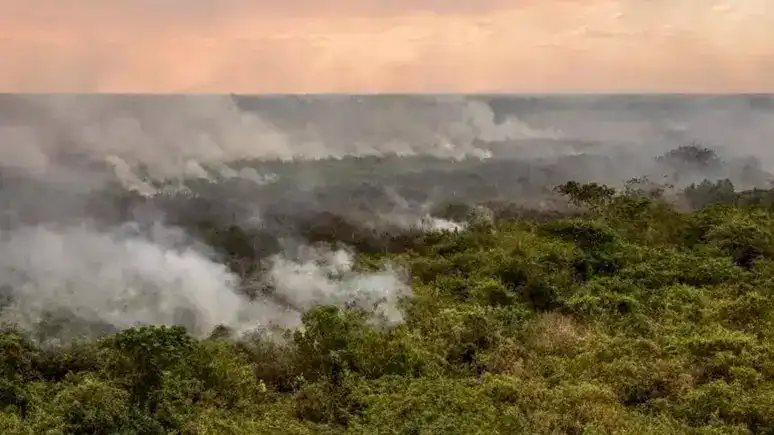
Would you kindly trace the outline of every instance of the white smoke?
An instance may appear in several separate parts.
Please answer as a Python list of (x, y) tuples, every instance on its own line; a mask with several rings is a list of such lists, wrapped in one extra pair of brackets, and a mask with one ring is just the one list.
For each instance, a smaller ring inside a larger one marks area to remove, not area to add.
[[(20, 221), (3, 229), (0, 244), (0, 285), (13, 301), (0, 310), (0, 318), (32, 329), (52, 312), (63, 312), (88, 323), (106, 324), (119, 329), (139, 324), (184, 324), (199, 336), (222, 324), (238, 330), (274, 323), (293, 325), (299, 320), (299, 312), (318, 304), (356, 305), (393, 324), (402, 320), (397, 301), (411, 292), (395, 269), (363, 274), (353, 270), (351, 253), (318, 251), (292, 260), (282, 254), (273, 259), (268, 273), (277, 295), (298, 310), (287, 310), (270, 298), (251, 301), (239, 293), (240, 280), (211, 254), (175, 230), (157, 224), (153, 231), (130, 231), (130, 226), (116, 229), (85, 223), (78, 225), (67, 223), (52, 208), (41, 208), (43, 224)], [(276, 176), (233, 165), (235, 161), (250, 159), (314, 159), (391, 151), (393, 144), (376, 141), (366, 145), (355, 142), (333, 142), (318, 131), (307, 137), (303, 136), (313, 129), (281, 129), (257, 115), (240, 111), (230, 97), (84, 97), (61, 95), (40, 97), (14, 97), (22, 116), (12, 113), (0, 123), (0, 169), (10, 169), (59, 190), (63, 216), (82, 208), (81, 196), (117, 180), (127, 189), (149, 196), (170, 191), (185, 191), (185, 179), (215, 181), (219, 178), (240, 178), (262, 185), (276, 181)], [(410, 148), (411, 154), (424, 153), (459, 157), (460, 149)], [(464, 155), (474, 137), (460, 135)], [(422, 134), (436, 133), (427, 125)], [(83, 165), (83, 157), (95, 165)], [(407, 136), (402, 147), (411, 142)]]
[[(627, 179), (649, 166), (652, 156), (679, 143), (650, 143), (666, 135), (654, 134), (659, 122), (647, 120), (631, 121), (637, 116), (624, 111), (595, 112), (562, 108), (529, 116), (512, 116), (499, 123), (488, 104), (461, 97), (396, 98), (369, 105), (355, 98), (343, 104), (336, 100), (297, 103), (286, 113), (243, 112), (230, 96), (14, 96), (0, 108), (0, 169), (29, 177), (55, 190), (57, 195), (44, 198), (0, 190), (0, 199), (32, 206), (46, 224), (21, 221), (3, 228), (0, 248), (0, 291), (11, 292), (13, 302), (1, 310), (0, 318), (32, 327), (49, 311), (66, 311), (82, 319), (124, 328), (139, 323), (186, 323), (201, 335), (220, 323), (240, 330), (269, 323), (296, 324), (299, 314), (269, 297), (252, 302), (240, 294), (238, 278), (205, 250), (174, 230), (159, 225), (151, 231), (103, 228), (89, 224), (64, 224), (64, 216), (86, 212), (81, 196), (119, 180), (125, 188), (147, 196), (170, 190), (185, 191), (185, 180), (243, 179), (262, 186), (276, 181), (278, 176), (239, 166), (238, 161), (339, 158), (350, 155), (427, 155), (449, 159), (488, 158), (493, 153), (483, 145), (489, 141), (508, 141), (510, 155), (553, 156), (556, 148), (533, 146), (535, 140), (567, 147), (560, 152), (573, 155), (576, 147), (563, 141), (584, 140), (609, 144), (610, 165), (566, 168), (574, 174), (612, 173), (611, 178)], [(351, 252), (310, 249), (302, 255), (278, 255), (270, 261), (269, 275), (276, 297), (301, 310), (318, 304), (355, 305), (369, 310), (391, 322), (400, 322), (399, 299), (410, 292), (399, 272), (389, 268), (371, 274), (355, 271)], [(749, 150), (774, 137), (770, 112), (751, 117), (741, 108), (732, 112), (717, 110), (708, 117), (696, 110), (673, 123), (687, 125), (701, 139), (740, 140), (739, 149)], [(395, 212), (384, 218), (414, 226), (451, 230), (459, 228), (457, 223), (427, 219), (424, 210), (414, 210), (397, 200)], [(625, 149), (636, 156), (627, 161), (612, 152)], [(320, 181), (314, 172), (303, 182), (312, 184)], [(727, 128), (737, 118), (741, 129)]]
[(10, 289), (10, 304), (1, 310), (3, 320), (31, 329), (43, 321), (48, 313), (64, 312), (81, 321), (122, 329), (141, 324), (182, 324), (201, 337), (220, 324), (241, 331), (272, 324), (295, 327), (300, 319), (300, 312), (321, 304), (358, 306), (393, 324), (402, 320), (397, 304), (400, 297), (411, 293), (399, 273), (391, 268), (372, 273), (360, 273), (352, 271), (353, 257), (349, 252), (306, 248), (304, 256), (294, 261), (278, 255), (272, 259), (268, 276), (276, 290), (273, 296), (290, 303), (294, 310), (285, 309), (269, 298), (250, 300), (238, 292), (239, 278), (207, 254), (206, 249), (190, 242), (179, 232), (159, 225), (142, 235), (126, 227), (112, 231), (99, 231), (87, 225), (62, 228), (40, 226), (19, 228), (3, 236), (0, 248), (0, 288)]
[(170, 324), (184, 322), (185, 311), (193, 313), (196, 318), (187, 326), (195, 328), (194, 333), (206, 333), (218, 324), (235, 325), (244, 300), (233, 291), (239, 281), (225, 266), (211, 260), (190, 244), (175, 246), (181, 242), (180, 235), (158, 226), (152, 235), (140, 236), (123, 229), (107, 232), (99, 231), (85, 224), (81, 226), (60, 228), (40, 226), (17, 228), (4, 236), (0, 246), (0, 285), (11, 289), (13, 302), (3, 312), (4, 319), (28, 327), (34, 326), (48, 312), (67, 312), (85, 321), (102, 323), (123, 329), (138, 324)]
[(477, 145), (478, 140), (515, 140), (560, 137), (552, 130), (535, 130), (514, 117), (501, 124), (494, 123), (494, 114), (487, 104), (460, 97), (441, 97), (433, 99), (409, 99), (397, 104), (374, 105), (364, 108), (351, 101), (341, 105), (334, 101), (303, 105), (283, 119), (271, 120), (259, 113), (242, 111), (230, 96), (154, 96), (138, 97), (51, 95), (47, 96), (15, 96), (12, 104), (18, 106), (18, 114), (10, 114), (7, 125), (0, 121), (0, 158), (5, 166), (15, 166), (41, 176), (62, 165), (61, 153), (85, 156), (110, 165), (125, 182), (143, 192), (149, 187), (136, 173), (138, 165), (144, 165), (150, 178), (156, 180), (190, 178), (239, 177), (261, 183), (271, 182), (273, 174), (257, 174), (254, 169), (234, 169), (228, 166), (237, 161), (251, 159), (308, 159), (339, 158), (352, 155), (381, 155), (387, 153), (406, 155), (430, 155), (446, 158), (488, 158), (492, 152)]
[(374, 272), (353, 271), (354, 259), (353, 253), (341, 249), (333, 251), (327, 249), (303, 246), (293, 260), (283, 256), (275, 256), (270, 261), (271, 266), (268, 278), (275, 290), (277, 296), (293, 306), (305, 310), (317, 305), (324, 304), (340, 306), (354, 306), (372, 313), (378, 319), (390, 324), (396, 324), (403, 321), (402, 314), (398, 307), (400, 299), (410, 295), (410, 289), (405, 283), (405, 279), (399, 271), (389, 266), (382, 270)]
[(381, 216), (381, 221), (405, 229), (415, 229), (423, 231), (451, 231), (451, 232), (463, 230), (467, 224), (437, 217), (427, 214), (418, 214), (407, 211), (402, 213), (398, 212), (387, 214)]

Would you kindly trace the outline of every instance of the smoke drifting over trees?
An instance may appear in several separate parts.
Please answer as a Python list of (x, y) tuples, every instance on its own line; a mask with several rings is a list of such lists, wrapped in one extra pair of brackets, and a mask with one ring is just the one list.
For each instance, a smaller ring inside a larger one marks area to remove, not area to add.
[[(771, 280), (774, 160), (774, 105), (770, 97), (585, 96), (563, 97), (363, 96), (297, 97), (0, 95), (0, 323), (0, 428), (9, 433), (46, 433), (223, 433), (275, 433), (372, 433), (396, 423), (398, 433), (414, 433), (432, 425), (444, 433), (579, 433), (583, 430), (677, 433), (743, 428), (755, 432), (770, 426), (770, 300), (764, 290)], [(727, 402), (707, 404), (716, 395)]]
[[(726, 178), (742, 188), (766, 187), (772, 161), (768, 151), (754, 145), (774, 137), (774, 111), (754, 99), (735, 98), (617, 97), (534, 98), (432, 97), (309, 97), (257, 98), (218, 96), (6, 96), (0, 97), (0, 157), (3, 180), (3, 284), (15, 302), (3, 311), (8, 319), (36, 325), (48, 311), (64, 311), (93, 323), (120, 329), (139, 323), (181, 323), (203, 333), (219, 324), (243, 329), (273, 322), (297, 322), (299, 318), (288, 313), (326, 302), (347, 303), (347, 298), (380, 298), (395, 318), (397, 295), (407, 294), (405, 282), (389, 269), (326, 284), (326, 267), (352, 268), (350, 254), (336, 249), (384, 250), (396, 245), (378, 234), (461, 228), (464, 224), (439, 215), (445, 204), (519, 203), (526, 208), (553, 209), (564, 207), (551, 188), (569, 180), (606, 182), (616, 185), (636, 176), (684, 187), (689, 183)], [(244, 257), (264, 259), (259, 265), (227, 257), (215, 237), (252, 237), (252, 246), (243, 246)], [(298, 258), (286, 245), (309, 246), (318, 242), (330, 243), (314, 260)], [(705, 148), (727, 138), (733, 147)], [(338, 265), (319, 266), (321, 258), (337, 259)], [(257, 294), (255, 280), (267, 282)], [(244, 300), (245, 288), (250, 288), (251, 303)], [(231, 228), (230, 236), (214, 228)]]

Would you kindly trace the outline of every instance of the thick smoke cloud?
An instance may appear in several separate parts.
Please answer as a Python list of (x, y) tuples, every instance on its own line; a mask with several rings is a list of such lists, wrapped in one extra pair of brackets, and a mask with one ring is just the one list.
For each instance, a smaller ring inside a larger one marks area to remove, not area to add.
[(10, 290), (13, 301), (4, 311), (5, 319), (26, 327), (36, 325), (46, 312), (66, 312), (81, 320), (123, 329), (138, 324), (187, 324), (196, 333), (206, 333), (219, 324), (239, 326), (239, 315), (245, 301), (234, 292), (237, 280), (227, 269), (191, 247), (174, 248), (162, 235), (144, 236), (121, 233), (126, 231), (100, 232), (84, 225), (62, 228), (41, 226), (13, 228), (1, 243), (0, 282)]
[[(379, 318), (393, 324), (403, 320), (397, 306), (399, 297), (409, 295), (409, 290), (399, 272), (389, 269), (372, 273), (352, 273), (353, 259), (349, 252), (306, 248), (303, 256), (291, 259), (281, 255), (272, 257), (267, 282), (275, 288), (274, 300), (262, 299), (250, 301), (235, 291), (239, 284), (239, 278), (208, 254), (204, 248), (185, 242), (184, 235), (157, 225), (150, 234), (132, 234), (130, 227), (103, 233), (83, 225), (60, 228), (43, 226), (15, 228), (0, 241), (0, 287), (5, 288), (8, 301), (2, 312), (3, 320), (28, 328), (38, 325), (52, 313), (63, 313), (71, 318), (71, 325), (77, 321), (96, 327), (123, 329), (140, 324), (182, 324), (198, 335), (207, 334), (220, 324), (240, 331), (273, 324), (292, 326), (298, 323), (300, 312), (319, 304), (354, 305), (372, 312)], [(70, 333), (84, 332), (72, 327)]]
[(458, 97), (407, 99), (400, 98), (375, 105), (354, 98), (301, 102), (287, 110), (274, 122), (257, 113), (245, 113), (230, 96), (151, 96), (147, 97), (71, 96), (62, 95), (42, 97), (12, 96), (13, 101), (4, 105), (4, 125), (0, 126), (0, 156), (4, 166), (18, 168), (31, 174), (50, 178), (52, 172), (65, 171), (67, 156), (86, 156), (96, 163), (107, 163), (128, 182), (139, 183), (131, 172), (141, 164), (152, 179), (209, 178), (211, 174), (200, 165), (207, 164), (222, 176), (255, 178), (261, 175), (245, 170), (240, 174), (227, 166), (231, 162), (248, 159), (318, 159), (351, 155), (381, 155), (389, 152), (404, 155), (431, 155), (443, 158), (487, 157), (489, 152), (476, 146), (476, 141), (513, 140), (556, 137), (556, 132), (534, 130), (514, 118), (503, 124), (495, 124), (493, 111), (484, 103)]
[[(353, 271), (354, 261), (353, 254), (345, 250), (323, 250), (303, 246), (293, 260), (280, 256), (272, 257), (270, 272), (267, 278), (284, 302), (294, 307), (308, 309), (318, 304), (353, 305), (373, 312), (380, 319), (390, 324), (403, 322), (403, 316), (398, 308), (399, 298), (410, 294), (405, 278), (396, 270), (389, 268), (379, 272), (364, 274)], [(308, 293), (298, 293), (299, 288), (308, 289)]]
[[(137, 323), (182, 323), (202, 335), (220, 323), (239, 330), (270, 324), (297, 325), (300, 311), (322, 303), (360, 306), (389, 323), (401, 322), (399, 299), (410, 294), (402, 271), (395, 267), (367, 273), (356, 272), (354, 254), (344, 247), (308, 247), (297, 227), (274, 223), (278, 217), (315, 221), (320, 211), (347, 214), (368, 228), (384, 224), (405, 228), (457, 230), (462, 224), (431, 216), (432, 207), (447, 200), (477, 201), (491, 199), (524, 201), (543, 198), (555, 184), (570, 179), (618, 183), (643, 174), (659, 179), (674, 169), (653, 159), (678, 146), (696, 142), (716, 149), (726, 164), (678, 172), (683, 181), (730, 177), (744, 186), (765, 186), (774, 163), (768, 144), (774, 143), (774, 106), (770, 97), (610, 97), (520, 98), (444, 96), (408, 97), (284, 97), (255, 99), (225, 96), (139, 96), (13, 95), (0, 97), (0, 212), (0, 293), (7, 297), (0, 319), (30, 327), (46, 322), (47, 317), (62, 312), (82, 322), (86, 331), (127, 327)], [(254, 282), (244, 282), (220, 255), (210, 250), (181, 222), (210, 216), (277, 235), (258, 246), (266, 272)], [(278, 239), (302, 240), (299, 250), (273, 244)], [(346, 161), (347, 156), (383, 156), (384, 160)], [(126, 197), (145, 198), (149, 201), (122, 202)], [(260, 289), (246, 297), (245, 285)]]

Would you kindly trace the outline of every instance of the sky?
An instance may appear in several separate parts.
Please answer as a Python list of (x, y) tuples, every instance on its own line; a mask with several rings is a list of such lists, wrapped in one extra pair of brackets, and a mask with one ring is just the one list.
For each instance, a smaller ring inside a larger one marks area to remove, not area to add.
[(578, 92), (774, 92), (774, 2), (767, 0), (0, 0), (0, 92), (234, 93), (370, 93), (501, 92), (529, 93)]

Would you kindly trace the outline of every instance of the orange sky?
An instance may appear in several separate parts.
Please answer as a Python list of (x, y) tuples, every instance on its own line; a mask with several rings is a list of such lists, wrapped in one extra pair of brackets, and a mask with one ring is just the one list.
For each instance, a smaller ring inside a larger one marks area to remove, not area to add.
[(259, 0), (0, 0), (0, 91), (25, 92), (231, 92), (235, 93), (294, 92), (615, 92), (624, 91), (709, 92), (774, 92), (774, 3), (768, 0)]

